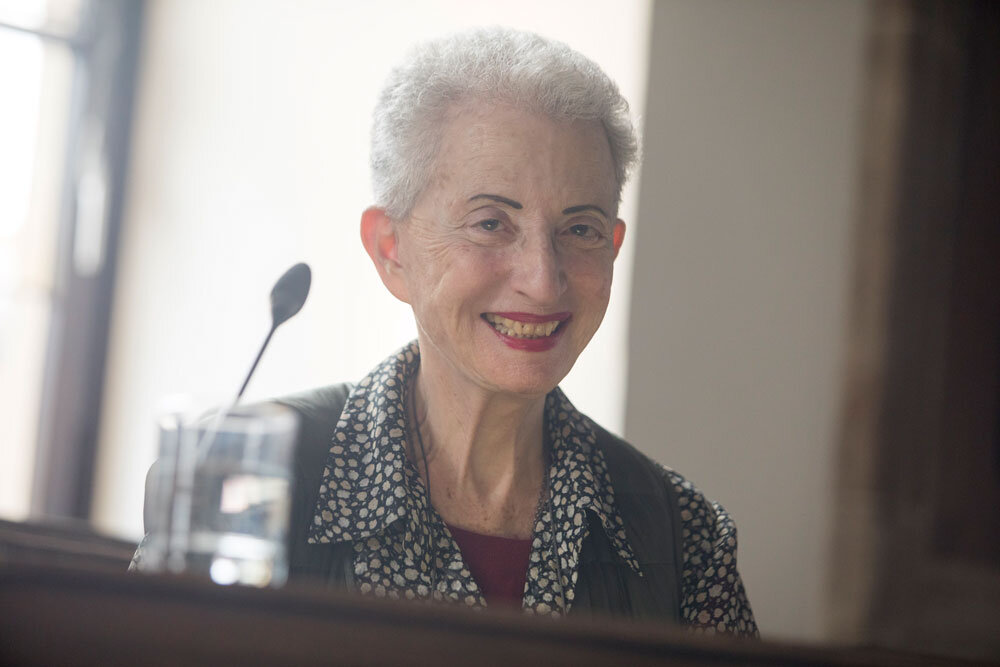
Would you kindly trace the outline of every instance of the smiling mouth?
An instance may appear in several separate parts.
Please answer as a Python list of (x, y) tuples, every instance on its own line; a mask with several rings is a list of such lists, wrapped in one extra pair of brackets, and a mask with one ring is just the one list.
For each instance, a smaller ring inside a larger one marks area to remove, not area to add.
[(538, 339), (550, 336), (569, 318), (565, 317), (548, 321), (532, 322), (525, 322), (491, 313), (486, 313), (482, 316), (495, 330), (506, 336), (522, 339)]

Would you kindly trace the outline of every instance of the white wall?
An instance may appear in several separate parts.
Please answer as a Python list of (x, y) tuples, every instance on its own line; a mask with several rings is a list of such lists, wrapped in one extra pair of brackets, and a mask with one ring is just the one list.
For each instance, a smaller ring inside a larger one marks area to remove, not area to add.
[(631, 314), (626, 436), (653, 456), (682, 472), (734, 514), (740, 530), (740, 568), (764, 636), (817, 639), (825, 637), (825, 588), (829, 558), (836, 557), (829, 541), (842, 340), (851, 262), (848, 252), (853, 219), (866, 2), (743, 0), (739, 2), (658, 0), (655, 4), (646, 126), (646, 157), (642, 176)]
[[(357, 238), (360, 213), (370, 202), (367, 165), (369, 118), (376, 94), (388, 70), (414, 41), (469, 26), (497, 23), (530, 29), (566, 42), (596, 60), (616, 79), (636, 110), (644, 108), (649, 1), (512, 0), (484, 3), (445, 0), (413, 2), (347, 2), (259, 0), (162, 0), (150, 2), (141, 67), (119, 274), (113, 317), (107, 391), (101, 434), (94, 521), (105, 530), (134, 537), (140, 534), (144, 472), (155, 456), (154, 419), (162, 396), (193, 391), (204, 402), (226, 400), (236, 389), (270, 323), (266, 297), (274, 280), (295, 261), (308, 261), (314, 270), (313, 291), (302, 313), (278, 332), (247, 395), (258, 398), (361, 377), (377, 362), (416, 335), (410, 313), (384, 291)], [(631, 242), (619, 258), (613, 301), (603, 327), (564, 385), (577, 405), (617, 432), (623, 429), (627, 313)], [(631, 220), (636, 196), (629, 189), (621, 213)]]

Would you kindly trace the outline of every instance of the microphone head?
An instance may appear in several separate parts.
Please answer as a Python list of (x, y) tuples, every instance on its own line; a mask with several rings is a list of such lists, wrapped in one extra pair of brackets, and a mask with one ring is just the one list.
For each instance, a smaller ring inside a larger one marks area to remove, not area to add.
[(308, 265), (304, 263), (298, 263), (285, 272), (278, 280), (273, 287), (270, 295), (272, 318), (272, 328), (276, 328), (300, 311), (308, 295), (311, 283), (311, 271)]

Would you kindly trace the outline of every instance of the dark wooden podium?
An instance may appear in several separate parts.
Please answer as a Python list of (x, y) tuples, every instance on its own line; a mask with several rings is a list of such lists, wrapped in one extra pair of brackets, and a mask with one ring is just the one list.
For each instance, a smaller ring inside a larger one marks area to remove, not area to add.
[(418, 665), (469, 664), (478, 667), (540, 665), (910, 665), (945, 664), (935, 659), (894, 652), (849, 648), (818, 648), (688, 635), (680, 629), (597, 618), (557, 620), (527, 617), (515, 611), (474, 611), (438, 605), (403, 603), (300, 589), (266, 590), (220, 586), (189, 579), (0, 562), (0, 663), (30, 665)]
[(190, 578), (125, 573), (134, 546), (131, 542), (96, 534), (89, 527), (62, 523), (20, 523), (0, 520), (0, 665), (440, 665), (509, 666), (546, 665), (914, 665), (955, 664), (954, 660), (873, 649), (814, 647), (690, 635), (680, 628), (597, 617), (558, 620), (526, 616), (515, 610), (475, 611), (451, 606), (396, 602), (292, 586), (277, 590), (225, 587)]

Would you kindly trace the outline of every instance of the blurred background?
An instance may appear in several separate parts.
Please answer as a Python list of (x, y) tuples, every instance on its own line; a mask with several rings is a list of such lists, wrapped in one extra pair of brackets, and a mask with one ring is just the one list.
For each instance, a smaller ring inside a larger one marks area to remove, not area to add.
[[(926, 3), (805, 0), (563, 0), (326, 2), (318, 0), (0, 0), (0, 449), (0, 517), (12, 520), (75, 519), (129, 541), (141, 537), (144, 475), (156, 454), (154, 421), (169, 395), (189, 394), (206, 407), (232, 397), (270, 323), (266, 297), (276, 277), (298, 260), (313, 266), (313, 288), (303, 312), (278, 332), (248, 391), (251, 400), (357, 378), (416, 334), (410, 313), (384, 290), (358, 240), (359, 213), (371, 202), (367, 166), (369, 118), (384, 76), (414, 42), (466, 27), (496, 23), (526, 29), (566, 42), (599, 63), (621, 87), (644, 141), (643, 165), (626, 189), (621, 216), (629, 224), (606, 322), (562, 386), (579, 408), (656, 459), (678, 470), (733, 513), (740, 530), (739, 566), (764, 637), (816, 641), (873, 641), (867, 623), (884, 559), (878, 541), (879, 400), (885, 386), (880, 313), (892, 313), (899, 184), (905, 181), (916, 76), (932, 69), (939, 82), (996, 52), (960, 48), (980, 12), (995, 23), (995, 13), (968, 2), (943, 11)], [(977, 105), (964, 102), (920, 121), (943, 132)], [(996, 374), (983, 380), (985, 432), (996, 422)], [(935, 67), (912, 70), (913, 59), (928, 47), (952, 54)], [(941, 100), (973, 100), (964, 78), (953, 88), (934, 88)], [(845, 498), (859, 500), (858, 515), (844, 515)], [(996, 369), (996, 341), (982, 348)], [(995, 457), (995, 430), (983, 456)]]

